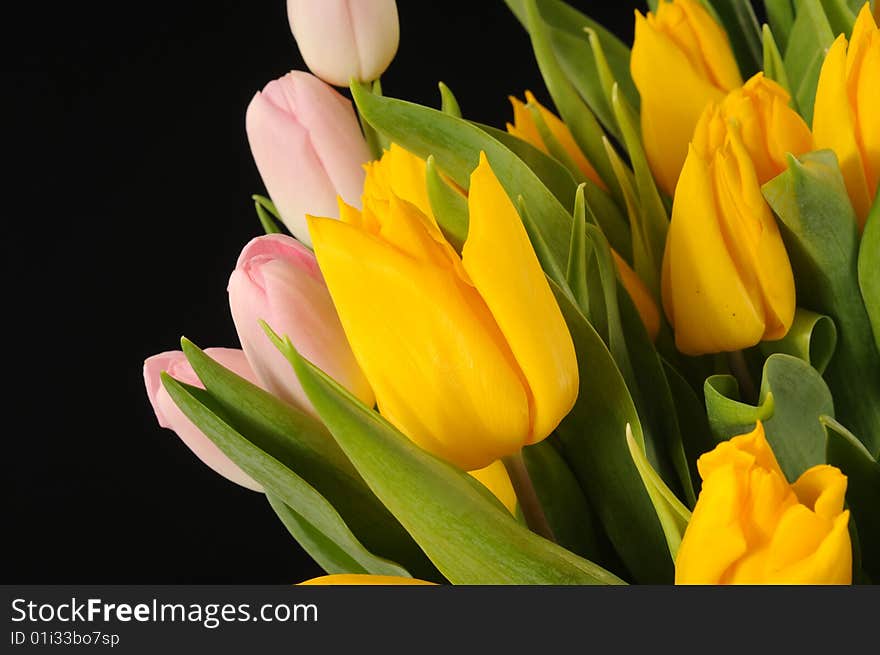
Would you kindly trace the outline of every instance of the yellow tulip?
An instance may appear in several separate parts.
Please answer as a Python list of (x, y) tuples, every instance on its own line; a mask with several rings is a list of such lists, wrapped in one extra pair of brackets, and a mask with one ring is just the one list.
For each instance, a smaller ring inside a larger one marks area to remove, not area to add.
[[(540, 103), (529, 90), (525, 94), (527, 104), (536, 107), (548, 129), (555, 139), (585, 177), (604, 189), (608, 189), (592, 165), (580, 149), (569, 129), (562, 120)], [(514, 114), (514, 124), (507, 123), (508, 132), (534, 146), (546, 154), (550, 152), (541, 135), (532, 114), (527, 105), (514, 96), (508, 97), (512, 105)]]
[(697, 461), (703, 483), (701, 492), (677, 554), (675, 568), (675, 584), (850, 584), (852, 577), (852, 547), (848, 530), (849, 511), (843, 509), (847, 479), (838, 468), (827, 465), (817, 465), (804, 472), (793, 485), (788, 483), (765, 437), (762, 425), (759, 421), (754, 431), (722, 443)]
[(460, 257), (447, 243), (432, 216), (400, 197), (418, 193), (396, 178), (386, 156), (368, 167), (362, 212), (345, 205), (340, 221), (309, 217), (315, 253), (353, 351), (376, 394), (379, 412), (418, 445), (465, 470), (479, 469), (546, 437), (572, 408), (578, 392), (577, 360), (570, 334), (514, 206), (483, 155), (471, 176), (468, 198), (469, 232)]
[(618, 253), (612, 249), (612, 255), (621, 281), (631, 298), (652, 341), (656, 340), (660, 326), (660, 317), (658, 308), (653, 297), (640, 277)]
[(646, 154), (653, 173), (661, 188), (669, 195), (673, 195), (687, 154), (693, 131), (702, 112), (708, 103), (722, 100), (727, 93), (742, 85), (742, 80), (727, 35), (697, 0), (660, 1), (656, 15), (650, 12), (645, 16), (636, 10), (635, 35), (631, 58), (631, 75), (641, 95), (641, 128)]
[(694, 131), (693, 142), (696, 149), (705, 159), (722, 146), (727, 134), (726, 123), (732, 120), (738, 124), (743, 142), (755, 168), (759, 184), (763, 184), (787, 170), (787, 154), (800, 155), (813, 150), (813, 139), (808, 127), (799, 114), (789, 106), (790, 95), (778, 84), (758, 72), (740, 88), (733, 91), (720, 103), (704, 111)]
[(336, 585), (434, 585), (434, 583), (413, 578), (380, 575), (360, 574), (333, 574), (318, 577), (301, 582), (300, 585), (311, 585), (315, 586)]
[(838, 37), (827, 52), (820, 74), (814, 107), (813, 130), (816, 146), (820, 149), (828, 148), (836, 153), (849, 195), (854, 207), (861, 230), (877, 193), (880, 176), (880, 62), (880, 32), (867, 2), (857, 17), (849, 44), (844, 34)]
[(675, 195), (664, 256), (661, 287), (664, 310), (675, 331), (676, 346), (681, 352), (693, 355), (737, 350), (756, 345), (759, 341), (780, 339), (787, 333), (793, 320), (795, 308), (795, 285), (789, 259), (774, 217), (762, 195), (758, 177), (736, 122), (727, 121), (711, 105), (706, 111), (713, 124), (705, 129), (725, 133), (719, 148), (704, 153), (691, 145)]

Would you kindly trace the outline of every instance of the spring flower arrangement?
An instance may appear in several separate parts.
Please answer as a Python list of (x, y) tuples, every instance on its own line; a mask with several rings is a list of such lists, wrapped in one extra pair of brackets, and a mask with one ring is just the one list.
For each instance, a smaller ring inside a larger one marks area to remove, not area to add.
[[(269, 197), (254, 196), (264, 234), (245, 245), (227, 286), (241, 349), (184, 347), (146, 360), (146, 387), (160, 424), (175, 431), (202, 461), (232, 481), (261, 493), (293, 537), (328, 574), (314, 583), (591, 584), (847, 584), (880, 582), (880, 38), (877, 4), (848, 0), (764, 0), (768, 24), (759, 27), (751, 3), (719, 0), (651, 0), (636, 14), (632, 48), (562, 0), (505, 0), (529, 36), (555, 111), (523, 92), (505, 129), (467, 121), (452, 91), (440, 83), (440, 110), (382, 96), (378, 79), (398, 49), (398, 18), (394, 0), (288, 0), (289, 23), (311, 73), (296, 70), (265, 85), (246, 109), (246, 134)], [(332, 88), (348, 85), (354, 104)]]

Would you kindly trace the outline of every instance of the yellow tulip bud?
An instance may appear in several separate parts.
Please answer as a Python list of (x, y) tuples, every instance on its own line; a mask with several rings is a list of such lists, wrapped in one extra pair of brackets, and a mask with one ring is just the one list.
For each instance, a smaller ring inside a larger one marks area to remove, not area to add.
[(725, 133), (719, 148), (703, 153), (691, 145), (675, 194), (662, 271), (662, 297), (665, 312), (675, 331), (676, 346), (682, 352), (693, 355), (737, 350), (756, 345), (759, 341), (780, 339), (787, 333), (793, 320), (795, 308), (795, 285), (789, 259), (774, 217), (762, 195), (758, 177), (737, 124), (725, 120), (714, 106), (706, 110), (712, 121), (706, 130)]
[(312, 585), (317, 586), (322, 585), (434, 585), (435, 583), (413, 578), (380, 575), (360, 574), (333, 574), (318, 577), (298, 583), (301, 585)]
[(629, 294), (652, 341), (656, 340), (660, 326), (660, 318), (659, 311), (653, 297), (640, 277), (618, 253), (612, 249), (612, 253), (622, 284)]
[(759, 421), (754, 431), (722, 443), (697, 461), (703, 483), (701, 492), (677, 554), (675, 568), (675, 584), (850, 584), (852, 579), (852, 547), (848, 530), (849, 511), (843, 509), (847, 478), (839, 469), (828, 465), (817, 465), (804, 472), (793, 485), (788, 483), (766, 439), (762, 425)]
[[(562, 120), (540, 103), (529, 90), (525, 94), (527, 104), (536, 107), (549, 131), (585, 177), (604, 189), (608, 189), (592, 165), (580, 149), (569, 129)], [(539, 131), (532, 114), (527, 105), (514, 96), (508, 97), (512, 105), (514, 114), (514, 124), (507, 123), (508, 132), (534, 146), (546, 154), (550, 154), (549, 149), (545, 143)]]
[(653, 173), (661, 188), (669, 195), (673, 196), (688, 150), (688, 146), (699, 117), (708, 103), (721, 100), (728, 92), (740, 86), (742, 81), (727, 35), (697, 0), (660, 1), (656, 15), (649, 12), (646, 17), (636, 10), (635, 35), (631, 58), (631, 72), (633, 80), (641, 95), (641, 128), (646, 154)]
[(341, 213), (342, 220), (308, 218), (316, 256), (353, 352), (375, 392), (380, 413), (418, 445), (467, 471), (481, 468), (547, 436), (573, 406), (578, 390), (578, 373), (573, 341), (518, 215), (483, 154), (471, 177), (468, 197), (469, 232), (460, 257), (446, 241), (433, 218), (396, 194), (406, 185), (396, 178), (387, 153), (379, 162), (368, 166), (362, 213), (348, 206)]
[(849, 195), (862, 229), (877, 192), (880, 175), (880, 60), (880, 32), (867, 2), (857, 17), (849, 44), (844, 34), (838, 37), (827, 52), (820, 74), (814, 108), (813, 129), (816, 147), (820, 149), (828, 148), (836, 153)]
[(758, 72), (742, 87), (733, 91), (719, 104), (704, 112), (697, 124), (693, 137), (694, 148), (705, 158), (722, 146), (727, 132), (726, 123), (732, 120), (738, 124), (743, 142), (754, 165), (759, 183), (763, 184), (787, 170), (787, 154), (800, 155), (813, 150), (813, 140), (809, 128), (797, 112), (789, 106), (790, 95), (778, 84)]

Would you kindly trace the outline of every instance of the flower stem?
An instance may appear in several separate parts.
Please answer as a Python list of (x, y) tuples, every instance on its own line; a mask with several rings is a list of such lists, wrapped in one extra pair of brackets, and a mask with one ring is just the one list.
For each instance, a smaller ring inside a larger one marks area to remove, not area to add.
[(756, 386), (750, 372), (742, 350), (727, 352), (728, 362), (731, 372), (738, 382), (743, 399), (748, 402), (757, 402), (759, 394)]
[(514, 454), (505, 456), (502, 460), (509, 476), (527, 525), (532, 531), (549, 540), (556, 542), (525, 465), (521, 450)]

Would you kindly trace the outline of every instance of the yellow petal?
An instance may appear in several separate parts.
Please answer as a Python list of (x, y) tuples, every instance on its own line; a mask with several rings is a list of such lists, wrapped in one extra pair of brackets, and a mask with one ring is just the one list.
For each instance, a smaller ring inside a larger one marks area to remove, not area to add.
[(412, 204), (433, 221), (434, 219), (427, 191), (426, 180), (426, 161), (420, 158), (396, 144), (392, 143), (386, 155), (382, 156), (384, 161), (387, 157), (388, 174), (391, 184), (392, 193), (398, 197)]
[(713, 470), (711, 477), (705, 477), (699, 498), (678, 550), (675, 563), (675, 584), (717, 584), (721, 582), (726, 572), (747, 550), (747, 544), (739, 522), (739, 516), (747, 491), (742, 473), (732, 464), (727, 464)]
[(856, 138), (856, 129), (854, 112), (848, 101), (848, 92), (846, 76), (846, 50), (847, 44), (845, 36), (841, 35), (834, 42), (826, 55), (820, 74), (815, 101), (813, 123), (813, 134), (816, 147), (820, 149), (827, 148), (831, 149), (836, 153), (848, 192), (856, 212), (860, 227), (863, 226), (873, 199), (869, 193), (860, 151)]
[[(807, 556), (776, 572), (771, 573), (766, 581), (771, 584), (840, 585), (848, 585), (852, 583), (852, 545), (848, 528), (849, 514), (848, 509), (835, 517), (829, 530), (825, 535), (817, 549)], [(793, 539), (799, 538), (792, 528), (791, 532)]]
[(462, 252), (463, 265), (492, 314), (521, 370), (530, 393), (532, 427), (529, 444), (545, 438), (572, 408), (578, 393), (578, 367), (573, 343), (562, 315), (515, 208), (490, 167), (485, 155), (481, 153), (479, 164), (471, 175), (469, 198), (469, 233)]
[(779, 339), (786, 335), (793, 320), (795, 309), (795, 287), (790, 262), (775, 219), (762, 194), (753, 164), (736, 128), (730, 127), (728, 144), (717, 152), (713, 162), (716, 196), (722, 232), (741, 279), (756, 306), (761, 306), (765, 327), (762, 339), (768, 340)]
[(504, 464), (499, 460), (482, 469), (470, 471), (470, 475), (476, 479), (494, 494), (512, 514), (516, 515), (517, 497)]
[(510, 95), (509, 100), (512, 104), (514, 115), (514, 125), (508, 124), (508, 132), (532, 145), (546, 154), (549, 154), (548, 150), (541, 137), (530, 112), (524, 103), (514, 96)]
[(600, 188), (607, 189), (607, 187), (594, 168), (578, 146), (572, 134), (563, 121), (539, 102), (530, 91), (525, 91), (526, 99), (529, 104), (536, 107), (550, 132), (556, 140), (574, 162), (586, 178), (597, 184)]
[(674, 193), (679, 175), (688, 152), (688, 145), (702, 111), (711, 101), (721, 101), (726, 91), (715, 86), (692, 65), (687, 56), (668, 35), (658, 32), (638, 11), (636, 15), (635, 39), (631, 59), (631, 71), (633, 79), (641, 95), (641, 124), (643, 140), (650, 167), (661, 188), (671, 197)]
[[(699, 50), (713, 84), (717, 87), (726, 91), (730, 91), (742, 84), (742, 79), (729, 41), (726, 32), (696, 0), (676, 0), (674, 4), (678, 5), (686, 16), (687, 21), (691, 27), (698, 43)], [(661, 12), (666, 3), (661, 3), (660, 8)]]
[(439, 267), (415, 259), (377, 237), (333, 219), (309, 219), (316, 256), (356, 358), (374, 389), (381, 414), (420, 446), (466, 470), (477, 469), (519, 449), (529, 437), (529, 400), (518, 368), (490, 312), (474, 288), (465, 283), (452, 267)]
[(869, 47), (865, 51), (856, 90), (857, 97), (856, 112), (858, 119), (858, 128), (859, 146), (864, 166), (869, 197), (874, 198), (880, 185), (880, 117), (880, 34), (875, 30)]
[(391, 576), (360, 574), (334, 574), (315, 578), (299, 583), (301, 585), (417, 585), (435, 585), (433, 583), (413, 578)]
[(612, 253), (621, 282), (629, 294), (652, 341), (656, 340), (660, 326), (660, 317), (658, 308), (653, 298), (644, 283), (638, 275), (620, 255), (612, 249)]
[(764, 333), (763, 307), (759, 306), (743, 283), (736, 265), (727, 248), (714, 195), (714, 185), (707, 163), (692, 148), (684, 167), (674, 202), (672, 219), (669, 229), (663, 269), (663, 283), (664, 307), (675, 309), (667, 314), (675, 329), (676, 345), (681, 352), (693, 355), (734, 350), (756, 345)]
[(799, 502), (808, 507), (818, 515), (828, 519), (835, 517), (843, 511), (848, 478), (837, 468), (829, 465), (816, 465), (804, 472), (792, 486), (798, 498)]

